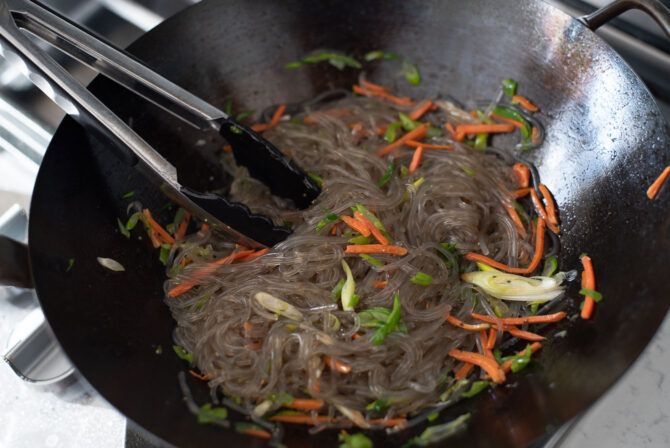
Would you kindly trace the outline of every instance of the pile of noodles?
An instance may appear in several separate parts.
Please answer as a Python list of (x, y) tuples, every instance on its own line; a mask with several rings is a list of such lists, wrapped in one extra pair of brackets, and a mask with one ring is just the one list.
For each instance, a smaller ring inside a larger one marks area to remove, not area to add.
[[(317, 398), (327, 403), (318, 413), (338, 417), (341, 407), (359, 411), (369, 420), (404, 415), (439, 402), (447, 380), (461, 364), (447, 355), (453, 349), (476, 351), (477, 340), (473, 334), (444, 322), (449, 313), (464, 319), (473, 311), (492, 315), (495, 307), (507, 315), (521, 312), (520, 304), (508, 305), (487, 296), (460, 280), (459, 263), (469, 263), (439, 243), (454, 244), (458, 255), (476, 251), (514, 267), (526, 262), (533, 249), (530, 229), (522, 239), (503, 205), (517, 185), (509, 166), (497, 156), (450, 140), (447, 133), (428, 142), (454, 144), (454, 150), (425, 150), (420, 168), (401, 178), (400, 165), (409, 166), (413, 149), (404, 145), (385, 158), (375, 153), (388, 144), (376, 130), (398, 120), (398, 112), (408, 112), (412, 107), (400, 107), (370, 98), (349, 96), (326, 105), (314, 105), (298, 115), (287, 117), (264, 135), (307, 171), (324, 179), (323, 192), (308, 210), (296, 210), (269, 194), (268, 189), (229, 161), (224, 164), (236, 177), (230, 197), (251, 206), (253, 211), (271, 216), (275, 222), (292, 224), (293, 235), (254, 261), (221, 265), (189, 292), (165, 300), (178, 324), (174, 334), (175, 342), (194, 354), (194, 362), (202, 373), (211, 375), (210, 387), (238, 400), (249, 411), (275, 393)], [(407, 256), (373, 255), (384, 264), (377, 268), (357, 255), (343, 253), (353, 231), (338, 220), (330, 221), (318, 232), (317, 224), (329, 214), (351, 215), (354, 204), (361, 203), (378, 216), (396, 245), (406, 247)], [(398, 292), (402, 306), (401, 318), (409, 332), (394, 331), (377, 347), (369, 342), (375, 328), (361, 327), (357, 312), (343, 312), (341, 303), (331, 301), (331, 290), (345, 275), (340, 261), (344, 258), (351, 268), (360, 300), (355, 311), (376, 307), (392, 308), (394, 294)], [(190, 236), (173, 252), (165, 291), (188, 279), (206, 265), (233, 252), (235, 244), (203, 231)], [(253, 296), (263, 290), (297, 307), (306, 318), (300, 323), (265, 310)], [(447, 101), (436, 102), (440, 107), (422, 118), (444, 131), (443, 123), (480, 123)], [(352, 367), (348, 374), (331, 369), (323, 358), (328, 357)], [(427, 287), (409, 281), (419, 271), (435, 278)], [(384, 187), (375, 186), (393, 159), (395, 171)], [(366, 410), (366, 406), (379, 399), (390, 405), (383, 413)], [(388, 281), (384, 288), (372, 286), (374, 281)], [(282, 402), (276, 402), (267, 411), (278, 409)], [(307, 114), (316, 124), (304, 123)], [(190, 262), (182, 267), (184, 257)]]

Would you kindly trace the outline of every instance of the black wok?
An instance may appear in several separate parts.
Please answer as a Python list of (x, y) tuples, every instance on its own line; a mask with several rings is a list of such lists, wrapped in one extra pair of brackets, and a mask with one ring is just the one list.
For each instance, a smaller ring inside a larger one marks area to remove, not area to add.
[[(282, 66), (316, 48), (332, 48), (360, 56), (367, 51), (381, 49), (409, 57), (420, 69), (424, 80), (419, 87), (411, 87), (397, 74), (398, 66), (385, 60), (366, 67), (369, 78), (417, 98), (448, 93), (460, 99), (493, 97), (503, 77), (517, 78), (524, 94), (539, 104), (547, 135), (544, 145), (529, 155), (559, 204), (563, 228), (560, 267), (564, 270), (576, 268), (581, 251), (593, 256), (603, 297), (594, 322), (565, 322), (567, 337), (548, 341), (539, 358), (542, 369), (442, 413), (440, 419), (445, 421), (467, 410), (473, 412), (468, 431), (450, 442), (455, 446), (522, 446), (541, 440), (604, 393), (635, 360), (662, 320), (670, 303), (665, 282), (670, 262), (670, 191), (662, 191), (656, 201), (647, 200), (645, 190), (670, 159), (670, 132), (647, 89), (617, 54), (583, 25), (544, 3), (497, 0), (434, 2), (404, 0), (356, 2), (203, 1), (168, 20), (133, 44), (128, 50), (173, 81), (219, 107), (231, 98), (240, 110), (306, 99), (332, 87), (351, 87), (359, 71), (318, 65), (287, 72)], [(231, 431), (198, 424), (183, 403), (176, 376), (186, 365), (170, 352), (173, 322), (163, 299), (164, 269), (148, 241), (127, 240), (116, 231), (116, 217), (124, 217), (129, 200), (120, 198), (130, 190), (148, 208), (161, 211), (166, 199), (69, 119), (65, 119), (52, 141), (39, 172), (30, 212), (30, 257), (35, 287), (48, 320), (67, 354), (92, 386), (124, 415), (165, 441), (180, 446), (264, 444)], [(228, 183), (217, 162), (222, 143), (217, 135), (202, 135), (107, 80), (97, 78), (89, 88), (179, 168), (185, 183), (204, 190), (224, 187)], [(287, 428), (287, 446), (334, 446), (336, 438), (334, 431), (308, 437), (303, 428)], [(381, 432), (373, 437), (378, 446), (399, 445), (422, 431), (423, 426), (388, 438)], [(123, 274), (102, 269), (95, 261), (98, 256), (115, 258), (128, 269)], [(207, 400), (206, 387), (194, 380), (190, 384), (201, 404)], [(575, 313), (579, 300), (574, 287), (569, 291)], [(69, 258), (76, 259), (72, 271), (66, 272)]]

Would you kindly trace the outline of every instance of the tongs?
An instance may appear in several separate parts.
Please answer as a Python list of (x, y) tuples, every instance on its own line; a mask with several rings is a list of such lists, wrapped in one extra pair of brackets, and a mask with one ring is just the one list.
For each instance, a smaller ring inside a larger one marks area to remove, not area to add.
[(232, 202), (216, 194), (198, 192), (179, 183), (176, 168), (165, 159), (71, 75), (24, 34), (19, 30), (22, 28), (83, 63), (201, 130), (217, 130), (231, 145), (237, 163), (247, 167), (251, 175), (266, 184), (275, 195), (290, 199), (300, 208), (306, 208), (320, 193), (320, 187), (288, 157), (263, 138), (218, 109), (154, 72), (135, 58), (94, 36), (82, 28), (36, 2), (25, 0), (0, 0), (0, 52), (6, 59), (17, 62), (29, 78), (67, 113), (75, 118), (97, 137), (114, 146), (128, 163), (138, 168), (174, 201), (216, 229), (228, 233), (239, 243), (249, 247), (271, 246), (286, 238), (292, 232), (288, 228), (274, 225), (267, 216), (254, 214), (243, 204)]

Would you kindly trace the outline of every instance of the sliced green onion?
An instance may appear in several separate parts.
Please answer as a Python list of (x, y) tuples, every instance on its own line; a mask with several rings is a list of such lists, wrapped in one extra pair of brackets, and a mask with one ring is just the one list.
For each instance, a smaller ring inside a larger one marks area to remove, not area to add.
[(402, 68), (402, 72), (407, 80), (413, 85), (419, 85), (421, 81), (421, 77), (418, 68), (413, 64), (408, 61), (403, 61)]
[(407, 177), (405, 176), (409, 175), (409, 169), (405, 165), (401, 165), (400, 167), (400, 171), (399, 176), (401, 178)]
[(299, 61), (295, 61), (289, 63), (284, 66), (285, 69), (295, 69), (300, 67), (304, 64), (303, 63)]
[(229, 128), (229, 130), (235, 134), (239, 134), (238, 135), (243, 133), (243, 131), (236, 126), (234, 125), (230, 125)]
[(302, 313), (297, 308), (290, 304), (268, 293), (260, 291), (256, 293), (254, 297), (264, 308), (271, 312), (280, 316), (284, 316), (295, 321), (302, 321), (303, 317)]
[(393, 143), (396, 139), (396, 130), (402, 127), (402, 123), (403, 122), (399, 121), (397, 122), (391, 123), (387, 128), (383, 136), (384, 139), (390, 143)]
[(140, 212), (134, 212), (129, 218), (125, 225), (126, 230), (129, 230), (127, 231), (133, 230), (137, 223), (144, 215)]
[(222, 407), (215, 407), (213, 408), (211, 404), (207, 403), (200, 408), (200, 412), (198, 414), (198, 423), (202, 424), (206, 424), (218, 421), (224, 420), (228, 417), (227, 409)]
[(587, 296), (589, 296), (596, 302), (600, 302), (603, 298), (602, 294), (594, 290), (587, 288), (584, 288), (580, 289), (579, 294)]
[(115, 260), (110, 258), (98, 257), (97, 256), (97, 260), (100, 265), (112, 271), (119, 272), (125, 271), (125, 268), (120, 263)]
[(224, 108), (224, 112), (229, 116), (232, 115), (232, 100), (228, 100), (225, 104)]
[(383, 412), (389, 408), (389, 404), (382, 400), (378, 399), (368, 404), (365, 409), (380, 413)]
[(415, 129), (422, 124), (421, 122), (412, 120), (409, 116), (401, 112), (399, 114), (400, 120), (402, 124), (403, 129), (407, 132), (409, 132)]
[(362, 65), (353, 57), (341, 53), (324, 51), (304, 57), (299, 61), (289, 63), (284, 66), (285, 69), (294, 69), (306, 64), (314, 64), (326, 61), (333, 66), (341, 70), (346, 67), (362, 68)]
[(522, 135), (525, 140), (531, 137), (532, 129), (530, 125), (526, 119), (518, 112), (513, 109), (501, 106), (497, 106), (493, 109), (493, 113), (496, 115), (514, 120), (521, 122), (523, 126), (520, 130)]
[(361, 258), (362, 258), (373, 266), (378, 267), (380, 267), (384, 265), (384, 263), (371, 256), (367, 254), (360, 254)]
[(399, 56), (391, 53), (385, 53), (381, 51), (372, 51), (365, 54), (364, 59), (365, 61), (370, 62), (374, 60), (380, 59), (384, 59), (388, 60), (397, 59), (398, 57)]
[[(388, 320), (391, 313), (390, 309), (382, 307), (369, 308), (358, 313), (361, 327), (376, 328), (383, 326)], [(400, 319), (395, 329), (397, 331), (404, 333), (408, 333), (408, 329), (402, 319)]]
[(432, 412), (434, 413), (430, 413), (427, 417), (428, 422), (432, 422), (436, 420), (439, 416), (439, 412)]
[(321, 186), (323, 186), (324, 182), (323, 178), (313, 173), (308, 173), (309, 176), (316, 182)]
[(195, 309), (198, 310), (199, 310), (204, 306), (207, 301), (211, 299), (211, 295), (207, 295), (197, 303)]
[(175, 233), (178, 229), (181, 223), (184, 221), (185, 217), (185, 210), (181, 207), (179, 207), (176, 213), (172, 225), (173, 223), (173, 230)]
[(130, 191), (128, 192), (122, 196), (122, 199), (126, 199), (131, 197), (135, 195), (135, 191)]
[(431, 284), (434, 280), (435, 279), (431, 276), (422, 272), (418, 272), (409, 280), (413, 283), (418, 285), (427, 286)]
[(393, 173), (395, 166), (394, 162), (391, 162), (384, 174), (377, 183), (376, 186), (380, 188), (384, 186), (387, 182), (388, 183)]
[(490, 272), (503, 272), (488, 265), (480, 262), (477, 262), (476, 264), (481, 271)]
[(486, 389), (490, 384), (490, 382), (488, 381), (477, 381), (473, 382), (469, 390), (465, 392), (460, 396), (466, 398), (472, 397), (478, 394), (482, 391)]
[(553, 275), (556, 271), (558, 267), (557, 259), (556, 255), (551, 257), (547, 258), (544, 263), (544, 267), (542, 272), (542, 276), (550, 277), (554, 276)]
[(502, 86), (504, 94), (510, 97), (513, 97), (516, 93), (517, 86), (517, 82), (515, 80), (508, 78), (502, 80)]
[(477, 134), (474, 142), (473, 147), (478, 150), (482, 150), (486, 149), (487, 145), (488, 135), (487, 133), (479, 133), (481, 134)]
[(346, 275), (346, 280), (343, 286), (341, 294), (341, 298), (342, 306), (345, 311), (353, 311), (355, 304), (352, 303), (355, 289), (355, 282), (350, 268), (344, 259), (341, 263)]
[(189, 364), (193, 364), (194, 360), (194, 356), (193, 354), (188, 352), (181, 346), (177, 345), (173, 345), (173, 349), (177, 356), (181, 359), (188, 362)]
[(512, 372), (516, 373), (525, 368), (529, 364), (532, 353), (532, 349), (529, 343), (524, 351), (517, 353), (512, 362), (511, 369)]
[(493, 297), (504, 300), (532, 302), (539, 301), (546, 301), (554, 299), (563, 293), (564, 289), (561, 285), (564, 278), (564, 274), (553, 277), (547, 277), (537, 276), (528, 278), (518, 275), (501, 272), (485, 271), (468, 272), (461, 276), (464, 281), (477, 285), (487, 293)]
[[(458, 258), (458, 254), (456, 250), (456, 245), (443, 242), (439, 244), (449, 253), (453, 255), (455, 259), (454, 266), (457, 271), (459, 271)], [(438, 250), (438, 253), (443, 260), (447, 268), (452, 268), (452, 260), (448, 256)]]
[(75, 262), (75, 260), (74, 258), (70, 258), (68, 261), (68, 264), (65, 270), (66, 273), (71, 271)]
[(325, 219), (321, 220), (317, 225), (316, 230), (317, 232), (321, 230), (329, 223), (340, 218), (341, 217), (335, 214), (328, 214)]
[(425, 446), (437, 443), (466, 430), (468, 421), (470, 417), (469, 413), (462, 415), (456, 419), (446, 423), (428, 427), (419, 437), (415, 437), (407, 444), (404, 446)]
[(126, 237), (126, 238), (130, 238), (130, 233), (126, 228), (123, 222), (118, 218), (117, 219), (118, 227), (122, 235)]
[(342, 294), (342, 289), (345, 283), (345, 279), (340, 279), (333, 289), (330, 297), (332, 302), (336, 302), (340, 300), (341, 292)]
[(393, 308), (385, 324), (378, 328), (373, 335), (370, 341), (376, 346), (380, 345), (395, 328), (400, 320), (401, 314), (401, 304), (398, 292), (394, 297), (394, 301)]
[(475, 177), (475, 172), (468, 168), (462, 166), (458, 167), (464, 172), (470, 176), (473, 177)]
[(541, 303), (542, 302), (533, 302), (532, 304), (531, 302), (530, 311), (531, 315), (535, 315), (537, 312)]
[(354, 237), (348, 240), (348, 242), (352, 244), (363, 245), (370, 244), (371, 240), (371, 238), (370, 237), (366, 237), (361, 235), (361, 236)]
[(169, 256), (172, 246), (173, 245), (168, 243), (164, 243), (162, 244), (161, 245), (159, 255), (159, 259), (163, 265), (167, 265), (168, 260)]

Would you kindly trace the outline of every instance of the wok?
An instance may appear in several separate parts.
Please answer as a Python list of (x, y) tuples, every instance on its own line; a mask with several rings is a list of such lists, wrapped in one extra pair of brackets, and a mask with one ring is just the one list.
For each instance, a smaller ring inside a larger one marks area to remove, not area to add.
[[(670, 161), (670, 131), (645, 86), (615, 52), (583, 24), (544, 3), (508, 0), (321, 2), (228, 1), (204, 1), (165, 21), (129, 47), (129, 51), (171, 80), (220, 107), (230, 98), (240, 110), (301, 101), (333, 87), (350, 88), (360, 72), (352, 69), (338, 70), (326, 64), (287, 71), (282, 66), (317, 48), (332, 48), (361, 57), (367, 51), (381, 49), (408, 57), (421, 69), (423, 82), (414, 88), (400, 78), (397, 65), (383, 60), (366, 66), (368, 78), (416, 98), (448, 93), (462, 100), (492, 98), (504, 76), (518, 80), (524, 94), (539, 105), (547, 136), (542, 146), (528, 155), (559, 204), (562, 222), (560, 269), (576, 269), (581, 251), (593, 256), (603, 299), (594, 322), (563, 322), (568, 335), (548, 341), (538, 358), (543, 368), (441, 413), (440, 422), (466, 412), (473, 412), (467, 431), (448, 442), (454, 446), (523, 446), (544, 440), (560, 425), (588, 407), (622, 375), (648, 342), (670, 306), (665, 277), (670, 260), (670, 191), (664, 190), (654, 202), (645, 197), (646, 188)], [(117, 233), (116, 217), (124, 217), (129, 200), (121, 197), (130, 190), (147, 207), (158, 212), (167, 200), (71, 119), (66, 117), (53, 138), (39, 172), (30, 210), (29, 251), (33, 282), (48, 321), (67, 354), (90, 384), (124, 415), (165, 442), (184, 447), (220, 444), (261, 446), (265, 442), (216, 427), (199, 425), (184, 405), (176, 376), (186, 365), (171, 353), (173, 321), (163, 301), (164, 269), (148, 241), (128, 240)], [(223, 188), (231, 181), (223, 175), (217, 161), (222, 143), (218, 135), (203, 135), (100, 76), (89, 88), (180, 170), (185, 183), (203, 190)], [(330, 430), (308, 438), (304, 428), (287, 427), (285, 442), (288, 446), (334, 446), (337, 436)], [(397, 435), (372, 434), (376, 446), (399, 446), (425, 428), (421, 426)], [(94, 260), (100, 256), (114, 258), (127, 268), (118, 274), (101, 268)], [(195, 380), (188, 382), (199, 404), (208, 401), (207, 387)], [(570, 308), (576, 313), (580, 299), (573, 284), (568, 293)], [(68, 273), (70, 258), (76, 261)]]

